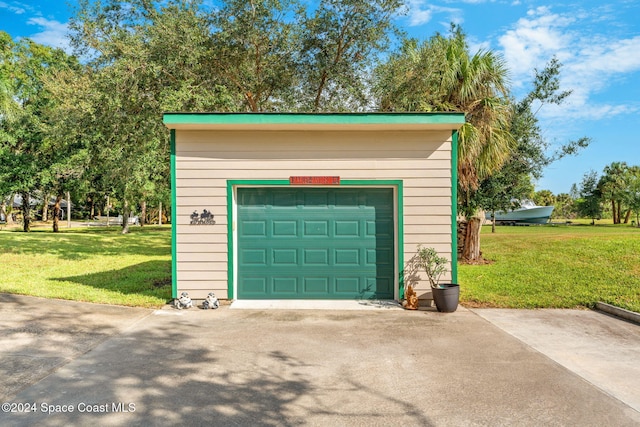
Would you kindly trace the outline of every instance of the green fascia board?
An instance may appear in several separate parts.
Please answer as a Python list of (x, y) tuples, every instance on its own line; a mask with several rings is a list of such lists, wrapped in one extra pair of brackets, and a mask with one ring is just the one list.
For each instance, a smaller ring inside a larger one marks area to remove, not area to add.
[[(257, 187), (278, 186), (291, 186), (290, 180), (227, 180), (227, 248), (228, 257), (227, 261), (228, 269), (228, 300), (234, 299), (234, 246), (233, 237), (234, 233), (233, 214), (233, 188), (236, 186), (253, 186)], [(397, 190), (397, 207), (398, 213), (397, 224), (398, 262), (397, 269), (399, 276), (399, 299), (404, 298), (404, 224), (403, 201), (403, 180), (341, 180), (339, 186), (394, 186)]]
[(168, 112), (163, 114), (163, 123), (170, 128), (174, 125), (267, 125), (284, 124), (311, 125), (348, 125), (371, 124), (449, 124), (457, 128), (466, 122), (464, 113), (443, 112), (433, 113), (334, 113), (316, 114), (294, 113), (178, 113)]

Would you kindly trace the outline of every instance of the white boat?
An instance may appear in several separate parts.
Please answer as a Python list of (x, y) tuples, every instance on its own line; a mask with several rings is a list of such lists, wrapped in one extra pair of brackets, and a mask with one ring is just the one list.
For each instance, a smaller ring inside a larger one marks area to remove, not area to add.
[[(495, 220), (497, 224), (501, 223), (512, 224), (522, 223), (527, 224), (546, 224), (549, 220), (554, 209), (554, 206), (537, 206), (532, 200), (524, 200), (520, 202), (520, 207), (509, 211), (499, 211), (495, 212)], [(491, 211), (485, 215), (487, 220), (493, 220)]]

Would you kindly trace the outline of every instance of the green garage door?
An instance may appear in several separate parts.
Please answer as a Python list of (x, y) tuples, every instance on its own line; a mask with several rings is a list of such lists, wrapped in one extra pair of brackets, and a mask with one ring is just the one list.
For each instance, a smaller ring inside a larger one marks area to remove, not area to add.
[(238, 299), (392, 299), (394, 295), (394, 245), (393, 190), (388, 188), (238, 188), (237, 195)]

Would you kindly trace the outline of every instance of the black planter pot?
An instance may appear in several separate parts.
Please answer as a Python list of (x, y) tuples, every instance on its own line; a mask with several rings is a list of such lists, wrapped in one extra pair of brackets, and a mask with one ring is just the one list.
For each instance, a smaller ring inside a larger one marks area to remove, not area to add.
[(441, 284), (436, 288), (432, 288), (432, 294), (436, 307), (439, 312), (454, 312), (457, 308), (459, 300), (459, 284)]

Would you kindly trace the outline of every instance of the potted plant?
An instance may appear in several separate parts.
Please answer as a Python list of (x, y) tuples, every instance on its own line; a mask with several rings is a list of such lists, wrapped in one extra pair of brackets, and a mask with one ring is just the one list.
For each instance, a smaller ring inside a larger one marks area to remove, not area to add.
[(457, 309), (459, 298), (459, 284), (440, 284), (440, 278), (448, 271), (446, 265), (449, 261), (445, 258), (440, 256), (434, 248), (430, 247), (426, 248), (419, 245), (417, 253), (417, 261), (419, 265), (425, 272), (430, 283), (433, 297), (436, 307), (439, 312), (453, 312)]

